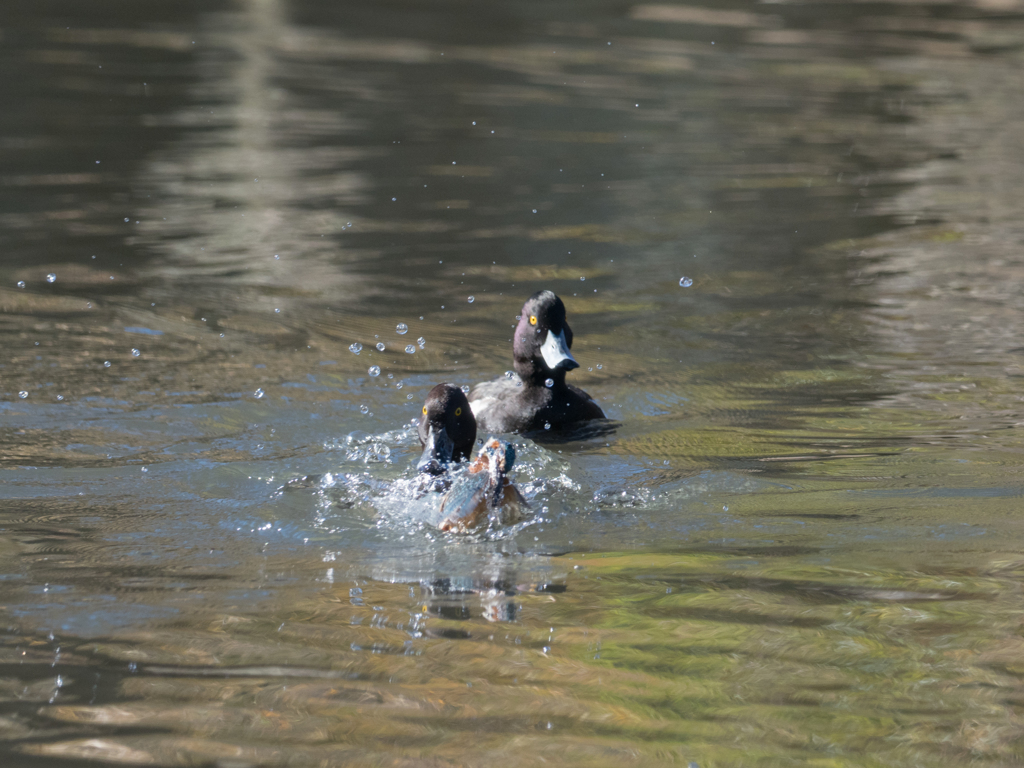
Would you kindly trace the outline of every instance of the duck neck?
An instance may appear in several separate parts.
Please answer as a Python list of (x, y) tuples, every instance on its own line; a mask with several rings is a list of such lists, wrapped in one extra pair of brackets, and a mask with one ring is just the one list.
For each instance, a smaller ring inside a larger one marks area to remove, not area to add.
[(548, 379), (553, 381), (553, 388), (565, 388), (566, 370), (551, 371), (530, 357), (529, 359), (515, 359), (514, 366), (516, 371), (525, 386), (538, 387), (545, 387)]

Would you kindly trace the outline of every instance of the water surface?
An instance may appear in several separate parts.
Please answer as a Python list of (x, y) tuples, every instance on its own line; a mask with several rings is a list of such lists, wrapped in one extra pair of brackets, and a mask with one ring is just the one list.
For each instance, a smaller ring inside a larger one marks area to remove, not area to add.
[[(5, 765), (520, 765), (879, 766), (1018, 765), (1024, 757), (1021, 618), (1022, 368), (1024, 133), (1024, 7), (1017, 1), (661, 4), (246, 1), (163, 4), (8, 2), (0, 12), (0, 554), (0, 751)], [(523, 524), (467, 537), (434, 530), (435, 499), (411, 500), (417, 414), (428, 389), (441, 380), (467, 386), (511, 369), (510, 335), (525, 297), (547, 287), (565, 300), (581, 368), (571, 375), (614, 421), (611, 432), (517, 437), (516, 480), (535, 511)]]

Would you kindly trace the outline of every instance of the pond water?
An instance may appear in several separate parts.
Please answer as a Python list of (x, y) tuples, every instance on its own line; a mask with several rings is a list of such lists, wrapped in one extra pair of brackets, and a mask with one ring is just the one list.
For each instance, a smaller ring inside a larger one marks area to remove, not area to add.
[[(384, 765), (1009, 766), (1024, 762), (1024, 450), (1024, 218), (1024, 5), (1021, 1), (678, 3), (244, 0), (170, 3), (7, 0), (0, 12), (0, 758), (7, 766), (151, 765), (282, 766)], [(581, 368), (569, 375), (606, 410), (610, 429), (587, 434), (518, 436), (515, 479), (534, 511), (523, 523), (470, 536), (439, 533), (431, 524), (438, 499), (412, 500), (409, 489), (419, 448), (412, 422), (434, 383), (473, 384), (511, 369), (511, 332), (525, 297), (547, 287), (565, 300)]]

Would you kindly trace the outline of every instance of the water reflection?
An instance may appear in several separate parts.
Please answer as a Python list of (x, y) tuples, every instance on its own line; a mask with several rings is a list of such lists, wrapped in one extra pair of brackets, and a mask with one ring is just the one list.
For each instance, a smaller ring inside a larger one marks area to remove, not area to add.
[[(1024, 10), (1017, 0), (945, 3), (571, 6), (326, 4), (314, 1), (254, 0), (229, 4), (11, 6), (0, 52), (0, 247), (0, 405), (1, 753), (10, 764), (272, 764), (485, 763), (776, 765), (780, 762), (906, 765), (1020, 762), (1019, 316), (1020, 60)], [(614, 423), (556, 440), (517, 436), (515, 480), (536, 513), (521, 524), (467, 538), (436, 531), (437, 498), (413, 494), (418, 443), (410, 423), (432, 385), (489, 380), (510, 367), (510, 336), (524, 298), (544, 287), (566, 300), (582, 368), (573, 374)]]

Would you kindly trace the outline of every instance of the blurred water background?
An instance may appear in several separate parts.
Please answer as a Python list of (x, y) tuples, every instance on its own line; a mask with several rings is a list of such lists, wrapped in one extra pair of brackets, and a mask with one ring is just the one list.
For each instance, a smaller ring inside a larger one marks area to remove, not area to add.
[[(1022, 450), (1024, 351), (1024, 4), (1019, 0), (684, 2), (370, 0), (3, 0), (0, 22), (0, 761), (6, 766), (657, 766), (1015, 766), (1024, 762)], [(598, 398), (615, 431), (560, 440), (518, 437), (516, 478), (535, 514), (515, 527), (467, 537), (438, 533), (408, 491), (419, 446), (410, 423), (434, 383), (474, 384), (511, 368), (510, 332), (524, 298), (544, 287), (565, 299), (581, 368), (569, 378)]]

